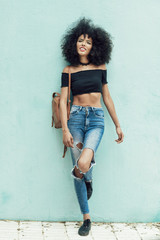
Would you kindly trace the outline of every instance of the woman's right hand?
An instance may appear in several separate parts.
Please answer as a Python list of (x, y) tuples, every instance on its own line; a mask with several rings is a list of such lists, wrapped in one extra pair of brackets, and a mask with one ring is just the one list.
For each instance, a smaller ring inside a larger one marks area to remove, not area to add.
[(75, 147), (73, 145), (73, 138), (69, 130), (67, 130), (63, 132), (63, 144), (67, 146), (68, 147), (73, 147), (71, 148)]

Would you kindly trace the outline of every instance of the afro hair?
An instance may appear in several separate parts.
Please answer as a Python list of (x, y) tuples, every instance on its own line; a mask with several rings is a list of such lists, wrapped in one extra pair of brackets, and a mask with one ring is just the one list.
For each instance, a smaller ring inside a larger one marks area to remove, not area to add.
[(86, 33), (90, 39), (91, 36), (92, 40), (92, 47), (90, 52), (88, 56), (88, 60), (93, 64), (98, 66), (102, 64), (108, 63), (111, 59), (111, 54), (113, 46), (112, 40), (111, 39), (111, 35), (102, 28), (98, 26), (96, 26), (92, 23), (91, 19), (87, 19), (84, 17), (79, 20), (73, 23), (76, 24), (67, 30), (67, 31), (63, 36), (61, 40), (61, 44), (62, 54), (67, 62), (68, 62), (72, 65), (75, 66), (79, 65), (79, 55), (78, 55), (76, 46), (79, 36), (83, 34), (85, 38)]

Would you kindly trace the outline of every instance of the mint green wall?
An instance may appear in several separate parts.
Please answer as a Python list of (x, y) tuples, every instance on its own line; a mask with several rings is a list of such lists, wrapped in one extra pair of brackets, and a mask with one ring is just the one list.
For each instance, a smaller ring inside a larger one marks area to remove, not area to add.
[(119, 1), (113, 0), (94, 1), (96, 0), (81, 1), (27, 0), (19, 1), (0, 0), (0, 119), (0, 219), (31, 220), (60, 221), (83, 220), (74, 190), (73, 179), (70, 174), (72, 167), (69, 150), (64, 160), (62, 156), (63, 148), (61, 130), (51, 129), (51, 95), (53, 91), (60, 91), (60, 83), (61, 73), (66, 64), (62, 57), (60, 47), (60, 40), (67, 27), (74, 21), (82, 16), (93, 18), (94, 23), (103, 27), (113, 36), (114, 47), (112, 55), (112, 61), (107, 65), (108, 73), (108, 85), (125, 138), (123, 143), (118, 145), (115, 141), (117, 137), (114, 125), (106, 108), (105, 121), (106, 126), (104, 135), (96, 156), (96, 165), (93, 170), (94, 182), (94, 191), (89, 203), (92, 221), (121, 222), (153, 222), (160, 221), (160, 107), (160, 40), (160, 19), (159, 15), (160, 1), (152, 0)]

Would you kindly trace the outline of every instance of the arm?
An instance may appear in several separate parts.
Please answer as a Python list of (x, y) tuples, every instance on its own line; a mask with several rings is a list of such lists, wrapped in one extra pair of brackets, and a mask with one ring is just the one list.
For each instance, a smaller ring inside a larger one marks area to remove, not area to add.
[(103, 84), (102, 91), (103, 101), (113, 121), (116, 127), (120, 127), (120, 122), (119, 124), (118, 118), (116, 114), (115, 108), (112, 98), (111, 98), (107, 84)]
[[(61, 89), (60, 106), (60, 113), (62, 126), (63, 136), (63, 141), (64, 145), (66, 145), (68, 147), (73, 147), (73, 139), (72, 135), (71, 135), (67, 125), (67, 101), (68, 91), (68, 87), (62, 87)], [(68, 74), (68, 68), (66, 68), (68, 67), (64, 68), (63, 72), (67, 72)]]
[[(103, 84), (102, 89), (102, 93), (103, 101), (113, 121), (116, 127), (116, 131), (118, 135), (119, 138), (116, 140), (114, 140), (118, 143), (123, 142), (124, 135), (120, 127), (120, 125), (116, 112), (114, 104), (109, 92), (109, 90), (107, 84)], [(101, 64), (101, 69), (107, 70), (106, 69), (106, 67), (104, 63), (102, 66)]]
[(114, 140), (118, 143), (124, 142), (123, 141), (124, 135), (121, 129), (120, 124), (118, 120), (118, 118), (116, 114), (115, 108), (112, 98), (111, 98), (107, 84), (103, 84), (102, 91), (103, 101), (113, 121), (116, 127), (116, 131), (118, 135), (118, 139)]

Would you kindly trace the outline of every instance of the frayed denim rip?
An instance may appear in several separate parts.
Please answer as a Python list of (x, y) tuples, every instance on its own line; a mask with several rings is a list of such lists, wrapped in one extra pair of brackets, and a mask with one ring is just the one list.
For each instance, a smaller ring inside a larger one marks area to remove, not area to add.
[(94, 157), (94, 150), (93, 153), (93, 157), (90, 164), (89, 170), (86, 172), (85, 173), (81, 171), (78, 165), (78, 160), (79, 160), (83, 150), (85, 149), (83, 148), (82, 149), (77, 146), (80, 143), (81, 143), (83, 147), (83, 144), (84, 143), (78, 142), (73, 144), (74, 146), (74, 148), (72, 148), (72, 155), (74, 155), (74, 158), (76, 163), (74, 165), (73, 169), (71, 171), (71, 176), (72, 176), (78, 180), (82, 180), (81, 179), (75, 176), (74, 173), (75, 165), (78, 168), (80, 173), (85, 175), (85, 181), (90, 181), (92, 180), (92, 176), (90, 176), (89, 172), (91, 168), (95, 165), (96, 165), (96, 163)]

